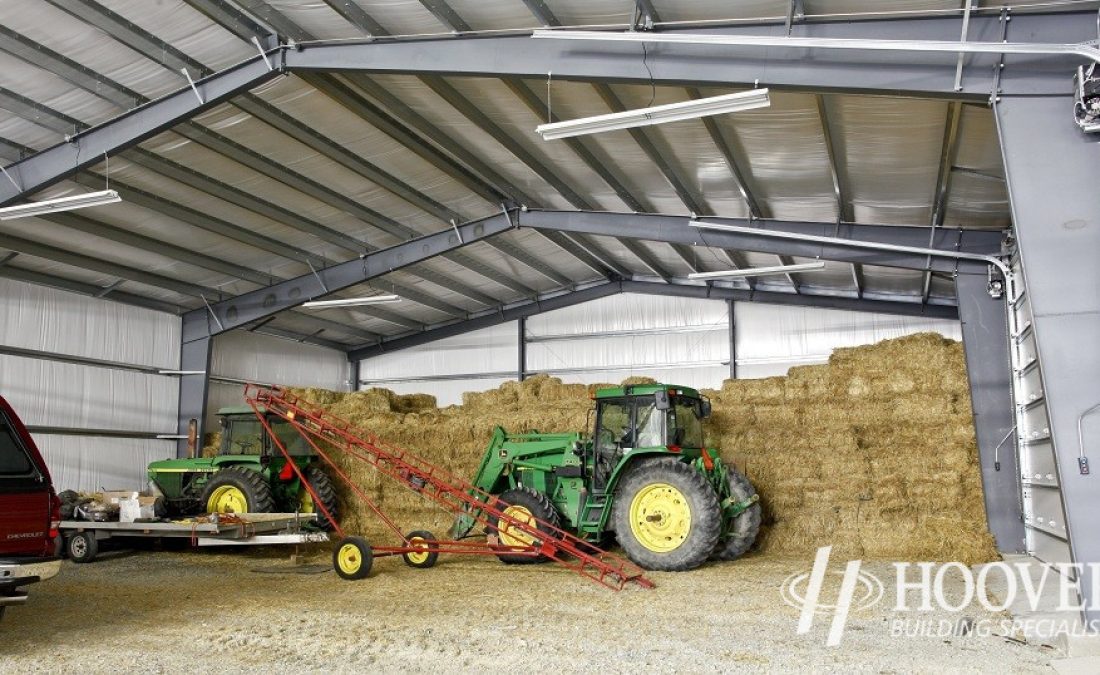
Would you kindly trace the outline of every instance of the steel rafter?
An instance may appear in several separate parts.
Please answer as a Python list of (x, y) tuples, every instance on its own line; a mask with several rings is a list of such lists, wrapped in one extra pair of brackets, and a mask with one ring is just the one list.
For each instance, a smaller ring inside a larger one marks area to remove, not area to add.
[(363, 346), (349, 351), (349, 360), (356, 361), (377, 356), (504, 323), (622, 293), (656, 294), (677, 297), (742, 301), (876, 312), (950, 319), (958, 319), (958, 309), (953, 306), (924, 306), (917, 302), (903, 302), (864, 300), (825, 295), (780, 293), (739, 289), (709, 285), (682, 283), (662, 283), (639, 281), (612, 281), (565, 293), (544, 296), (538, 300), (511, 305), (458, 322), (431, 328), (421, 333), (384, 339), (378, 343)]
[(836, 137), (831, 124), (826, 101), (824, 95), (816, 94), (815, 99), (830, 168), (834, 194), (837, 204), (838, 222), (854, 222), (850, 193), (847, 187), (848, 182), (843, 174), (843, 170), (836, 141)]

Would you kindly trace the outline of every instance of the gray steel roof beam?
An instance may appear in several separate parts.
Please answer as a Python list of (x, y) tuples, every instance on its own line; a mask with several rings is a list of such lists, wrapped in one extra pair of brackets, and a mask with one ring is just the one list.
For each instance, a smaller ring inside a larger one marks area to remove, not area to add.
[[(703, 215), (711, 213), (702, 196), (697, 194), (689, 185), (687, 180), (676, 167), (666, 159), (656, 146), (646, 130), (639, 128), (634, 128), (626, 130), (647, 156), (658, 168), (689, 212), (696, 214)], [(625, 112), (626, 107), (614, 92), (609, 85), (602, 83), (594, 83), (593, 87), (609, 108), (614, 112)]]
[(343, 343), (319, 337), (319, 332), (312, 335), (303, 335), (297, 332), (285, 329), (280, 327), (268, 325), (264, 325), (255, 329), (251, 329), (250, 332), (269, 335), (285, 339), (289, 339), (301, 343), (307, 343), (329, 348), (337, 351), (346, 352), (350, 346), (346, 343)]
[(438, 299), (427, 293), (422, 292), (406, 285), (391, 280), (381, 284), (383, 287), (388, 286), (396, 294), (407, 300), (417, 303), (455, 317), (464, 317), (468, 313), (463, 309)]
[(458, 226), (458, 232), (448, 231), (439, 232), (364, 255), (358, 258), (288, 280), (214, 304), (212, 308), (216, 321), (205, 310), (189, 312), (184, 318), (183, 341), (188, 342), (242, 326), (297, 306), (308, 300), (326, 296), (418, 263), (446, 252), (513, 228), (512, 219), (501, 214)]
[[(751, 266), (742, 252), (726, 249), (719, 249), (734, 269), (750, 269)], [(757, 285), (756, 278), (750, 276), (737, 279), (750, 289), (755, 289)]]
[(864, 277), (863, 264), (851, 264), (852, 277), (857, 299), (862, 299), (866, 285)]
[[(501, 238), (486, 240), (485, 244), (516, 260), (535, 272), (561, 286), (567, 287), (573, 284), (573, 280), (558, 272), (543, 261), (512, 243)], [(534, 294), (533, 289), (529, 289), (528, 295)]]
[[(1001, 247), (1001, 232), (940, 228), (934, 231), (928, 227), (771, 221), (708, 217), (704, 222), (756, 228), (761, 234), (700, 229), (692, 225), (694, 219), (684, 216), (597, 212), (531, 211), (519, 213), (519, 227), (547, 229), (564, 233), (618, 237), (738, 250), (922, 270), (928, 267), (927, 254), (898, 251), (870, 250), (858, 247), (860, 243), (879, 243), (982, 255), (998, 255)], [(932, 271), (975, 273), (985, 274), (988, 264), (980, 261), (950, 259), (936, 256), (931, 263)], [(768, 232), (851, 240), (852, 244), (805, 241), (767, 236)]]
[[(701, 119), (713, 143), (722, 155), (728, 167), (736, 180), (738, 189), (746, 203), (750, 213), (755, 218), (767, 218), (770, 214), (763, 209), (761, 204), (757, 199), (749, 181), (750, 172), (748, 162), (744, 157), (744, 153), (736, 139), (730, 136), (713, 117), (703, 117)], [(694, 100), (704, 97), (698, 88), (687, 88), (688, 97)]]
[(834, 193), (837, 203), (838, 221), (851, 223), (854, 219), (852, 205), (850, 199), (850, 193), (847, 188), (847, 183), (839, 157), (839, 150), (836, 146), (836, 137), (833, 131), (826, 102), (823, 95), (817, 93), (815, 100), (829, 161)]
[(244, 41), (251, 41), (252, 37), (260, 39), (262, 45), (264, 39), (275, 33), (274, 29), (261, 23), (254, 17), (248, 15), (226, 0), (185, 0), (189, 5)]
[(102, 294), (102, 287), (75, 280), (17, 267), (10, 264), (0, 268), (0, 277), (59, 289), (72, 292), (90, 297), (100, 297), (120, 303), (172, 314), (178, 314), (183, 310), (180, 306), (164, 301), (112, 289), (106, 294)]
[(580, 245), (562, 233), (544, 231), (540, 231), (540, 235), (560, 248), (600, 276), (609, 277), (616, 274), (615, 270)]
[(518, 143), (452, 86), (439, 77), (425, 77), (420, 79), (434, 92), (461, 114), (493, 138), (531, 170), (536, 175), (555, 189), (568, 201), (578, 209), (594, 209), (593, 203), (578, 193), (550, 168), (522, 145)]
[[(789, 272), (785, 272), (783, 275), (797, 294), (800, 290), (801, 283), (796, 279), (795, 275)], [(794, 261), (792, 257), (788, 255), (776, 255), (781, 265), (790, 266), (794, 264)]]
[(420, 0), (420, 4), (426, 9), (441, 23), (449, 30), (456, 32), (468, 32), (473, 30), (444, 0)]
[[(938, 173), (932, 196), (932, 206), (931, 223), (933, 227), (943, 226), (946, 210), (947, 194), (949, 189), (951, 177), (951, 169), (957, 161), (959, 129), (962, 111), (962, 105), (958, 102), (952, 102), (948, 108), (948, 113), (945, 125)], [(926, 303), (931, 291), (931, 272), (923, 272), (922, 277), (922, 298)]]

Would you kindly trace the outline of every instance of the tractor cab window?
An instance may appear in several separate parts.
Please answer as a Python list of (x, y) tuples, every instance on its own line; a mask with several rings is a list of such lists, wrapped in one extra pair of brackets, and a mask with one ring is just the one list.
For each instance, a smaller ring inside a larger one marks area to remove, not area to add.
[(597, 431), (596, 445), (597, 453), (611, 455), (623, 447), (634, 447), (634, 441), (631, 422), (631, 402), (603, 402), (599, 409), (599, 427)]
[(228, 439), (225, 454), (236, 455), (260, 455), (262, 451), (261, 439), (263, 430), (259, 420), (254, 417), (242, 417), (235, 419), (229, 419), (223, 433), (228, 433)]
[(703, 435), (702, 422), (699, 416), (699, 406), (696, 400), (678, 397), (674, 399), (673, 405), (669, 411), (669, 437), (668, 444), (688, 448), (703, 448)]
[(635, 443), (632, 447), (644, 448), (661, 446), (665, 445), (662, 424), (662, 413), (656, 409), (655, 401), (639, 400), (637, 410), (637, 438)]
[[(281, 418), (269, 418), (269, 423), (275, 435), (291, 456), (305, 456), (311, 454), (311, 449), (308, 443), (290, 423)], [(277, 444), (271, 443), (270, 453), (275, 456), (282, 456)]]

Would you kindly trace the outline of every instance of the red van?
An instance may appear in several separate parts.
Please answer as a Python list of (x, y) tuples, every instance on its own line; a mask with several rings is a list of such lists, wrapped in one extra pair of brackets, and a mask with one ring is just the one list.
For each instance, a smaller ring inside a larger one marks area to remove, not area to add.
[(23, 604), (28, 596), (22, 587), (54, 577), (60, 569), (60, 560), (55, 554), (54, 540), (57, 536), (60, 519), (60, 501), (54, 491), (48, 469), (28, 432), (7, 402), (0, 396), (0, 619), (7, 606)]

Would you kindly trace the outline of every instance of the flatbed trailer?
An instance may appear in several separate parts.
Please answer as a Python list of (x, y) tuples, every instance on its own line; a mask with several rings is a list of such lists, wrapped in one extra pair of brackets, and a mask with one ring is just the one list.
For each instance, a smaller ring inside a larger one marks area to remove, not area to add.
[(110, 539), (135, 538), (189, 538), (193, 546), (224, 546), (298, 544), (330, 541), (328, 535), (320, 531), (309, 531), (303, 528), (317, 519), (315, 514), (273, 513), (245, 513), (216, 522), (203, 518), (189, 518), (159, 522), (104, 522), (71, 520), (61, 521), (59, 528), (63, 541), (63, 553), (77, 563), (91, 562), (99, 554), (99, 542)]

